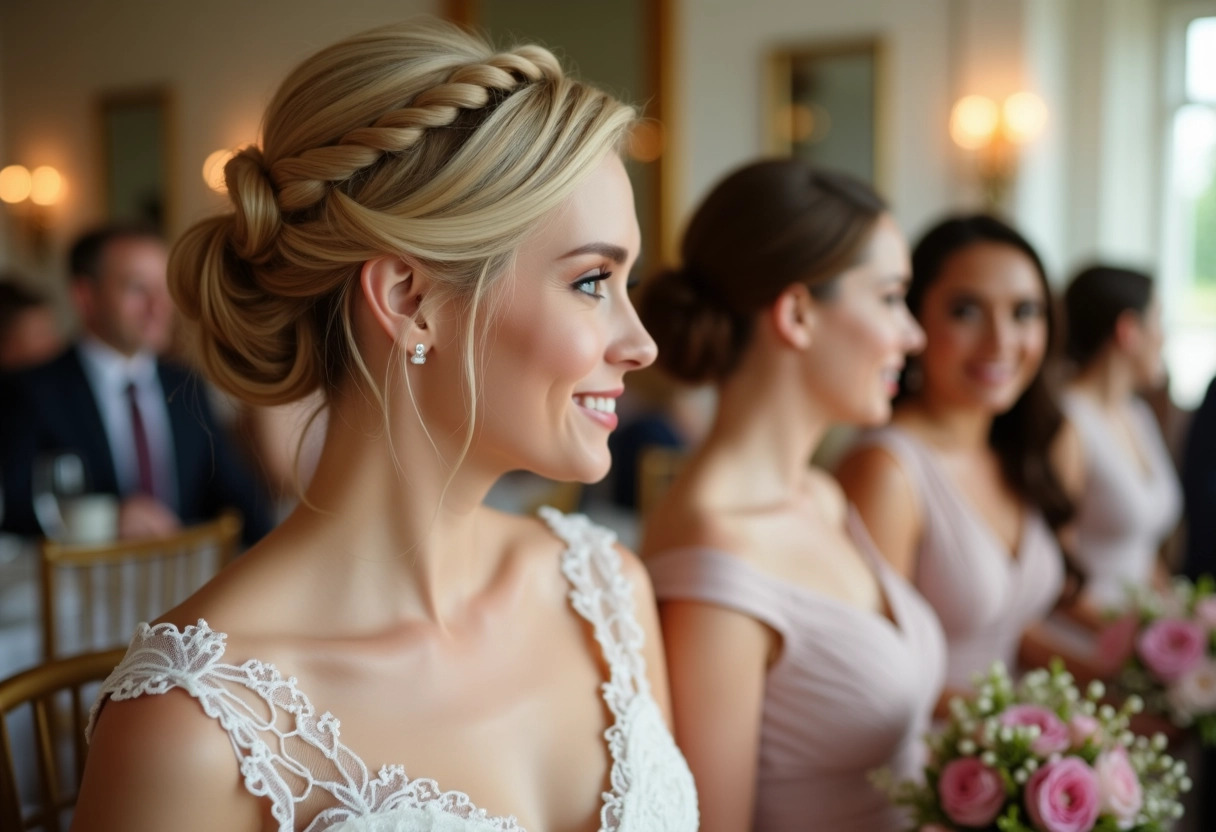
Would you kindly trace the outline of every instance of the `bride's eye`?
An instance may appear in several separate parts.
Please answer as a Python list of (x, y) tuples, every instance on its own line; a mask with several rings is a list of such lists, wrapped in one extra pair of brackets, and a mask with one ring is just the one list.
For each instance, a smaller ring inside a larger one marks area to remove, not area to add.
[(582, 275), (572, 284), (573, 288), (578, 292), (596, 298), (601, 299), (605, 296), (596, 291), (596, 289), (599, 283), (611, 277), (612, 273), (598, 268), (596, 271)]

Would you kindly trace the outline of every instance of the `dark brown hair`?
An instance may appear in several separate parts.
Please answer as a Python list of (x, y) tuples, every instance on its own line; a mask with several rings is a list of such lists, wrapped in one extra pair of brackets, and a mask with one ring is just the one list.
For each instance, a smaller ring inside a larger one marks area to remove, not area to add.
[(756, 162), (731, 173), (712, 190), (693, 216), (682, 243), (682, 266), (656, 274), (644, 287), (639, 304), (640, 319), (659, 345), (659, 365), (678, 379), (692, 383), (721, 380), (730, 374), (750, 341), (757, 313), (774, 303), (785, 289), (798, 281), (807, 285), (815, 298), (830, 298), (836, 287), (836, 278), (856, 262), (886, 204), (869, 186), (847, 175), (816, 169), (793, 158)]
[[(1028, 386), (1009, 410), (996, 416), (990, 429), (989, 444), (997, 455), (1005, 480), (1023, 500), (1038, 508), (1052, 529), (1058, 529), (1072, 518), (1076, 508), (1051, 464), (1050, 449), (1063, 423), (1063, 415), (1045, 377), (1045, 368), (1056, 350), (1059, 334), (1051, 300), (1052, 295), (1041, 260), (1029, 242), (1013, 228), (993, 217), (981, 214), (947, 219), (929, 230), (915, 246), (912, 256), (912, 277), (907, 298), (909, 309), (920, 320), (925, 292), (942, 273), (948, 261), (961, 251), (978, 244), (997, 244), (1011, 247), (1025, 255), (1032, 263), (1043, 288), (1047, 329), (1047, 349), (1043, 363)], [(917, 374), (904, 373), (898, 400), (915, 396), (906, 383)]]
[(1071, 281), (1064, 294), (1066, 353), (1077, 367), (1083, 367), (1093, 360), (1113, 336), (1119, 317), (1128, 310), (1142, 315), (1147, 309), (1153, 297), (1153, 280), (1148, 274), (1129, 269), (1100, 265), (1094, 265), (1079, 272)]

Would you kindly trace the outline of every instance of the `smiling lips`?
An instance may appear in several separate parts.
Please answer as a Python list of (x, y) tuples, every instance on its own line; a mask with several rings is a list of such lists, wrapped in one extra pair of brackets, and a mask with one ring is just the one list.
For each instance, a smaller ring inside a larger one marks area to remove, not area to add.
[(612, 393), (603, 395), (587, 394), (578, 394), (573, 397), (575, 404), (589, 417), (611, 430), (617, 426), (618, 420), (616, 413), (616, 397), (620, 393)]

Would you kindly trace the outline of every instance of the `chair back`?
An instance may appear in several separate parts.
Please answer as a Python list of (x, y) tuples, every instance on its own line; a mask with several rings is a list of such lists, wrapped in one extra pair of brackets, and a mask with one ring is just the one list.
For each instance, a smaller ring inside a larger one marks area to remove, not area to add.
[(184, 529), (172, 536), (94, 545), (67, 544), (44, 540), (41, 546), (42, 639), (44, 659), (126, 645), (137, 622), (154, 620), (189, 596), (227, 564), (235, 554), (243, 523), (236, 514), (225, 514), (214, 521)]
[(74, 807), (84, 769), (87, 746), (85, 736), (88, 714), (97, 687), (123, 659), (123, 648), (48, 662), (0, 681), (0, 829), (16, 831), (39, 829), (48, 832), (58, 832), (68, 827), (68, 813)]
[(688, 455), (686, 451), (666, 446), (651, 445), (642, 449), (639, 456), (637, 489), (638, 501), (638, 512), (644, 519), (662, 498), (685, 463)]

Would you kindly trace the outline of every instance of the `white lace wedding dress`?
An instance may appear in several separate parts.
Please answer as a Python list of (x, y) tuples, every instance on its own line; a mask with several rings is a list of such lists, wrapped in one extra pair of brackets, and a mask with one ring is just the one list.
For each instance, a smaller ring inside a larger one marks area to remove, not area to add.
[[(238, 665), (222, 663), (226, 639), (200, 619), (197, 626), (139, 625), (125, 658), (104, 684), (90, 721), (89, 732), (105, 699), (124, 700), (180, 688), (198, 700), (207, 716), (217, 719), (230, 738), (247, 789), (254, 795), (268, 797), (281, 832), (524, 832), (513, 817), (491, 817), (461, 792), (443, 791), (434, 780), (409, 778), (401, 766), (384, 766), (372, 777), (366, 764), (340, 742), (339, 720), (328, 712), (317, 714), (293, 676), (285, 679), (275, 667), (253, 659)], [(611, 673), (601, 690), (615, 721), (604, 733), (611, 756), (610, 790), (602, 795), (601, 832), (694, 832), (699, 822), (693, 779), (650, 693), (642, 653), (643, 633), (634, 616), (631, 585), (621, 572), (614, 533), (578, 515), (566, 515), (546, 507), (540, 514), (566, 546), (559, 565), (571, 585), (569, 596), (574, 609), (592, 625)], [(322, 806), (306, 824), (305, 813)]]

